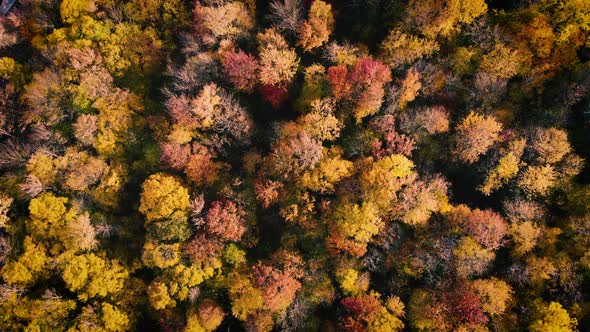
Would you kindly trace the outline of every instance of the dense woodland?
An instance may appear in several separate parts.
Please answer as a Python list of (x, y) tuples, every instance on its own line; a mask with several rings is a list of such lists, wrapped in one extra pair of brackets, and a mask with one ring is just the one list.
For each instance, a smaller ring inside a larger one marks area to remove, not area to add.
[(0, 16), (0, 331), (481, 331), (590, 331), (590, 0), (271, 0), (19, 0), (8, 14)]

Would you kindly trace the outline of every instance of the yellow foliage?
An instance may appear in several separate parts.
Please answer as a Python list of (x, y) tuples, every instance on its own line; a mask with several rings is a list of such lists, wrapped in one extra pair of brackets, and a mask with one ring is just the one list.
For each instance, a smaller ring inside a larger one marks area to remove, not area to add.
[(537, 226), (531, 221), (526, 221), (522, 222), (515, 223), (510, 226), (510, 233), (512, 236), (516, 255), (521, 256), (532, 250), (536, 245), (537, 241), (541, 234), (541, 229)]
[(539, 319), (535, 320), (529, 327), (530, 332), (571, 332), (576, 331), (577, 321), (575, 318), (570, 318), (568, 313), (559, 302), (552, 302), (548, 305), (543, 305), (539, 310)]
[(186, 215), (189, 204), (189, 197), (187, 189), (180, 184), (174, 177), (161, 173), (157, 173), (151, 175), (144, 183), (140, 203), (139, 211), (146, 216), (146, 222), (150, 222), (163, 219), (186, 219)]
[(413, 170), (414, 166), (413, 162), (402, 155), (397, 154), (391, 155), (373, 163), (369, 169), (363, 172), (360, 177), (361, 188), (367, 200), (371, 201), (378, 206), (380, 210), (386, 212), (392, 209), (391, 205), (397, 198), (397, 193), (408, 180), (411, 177), (415, 174)]
[(361, 274), (355, 269), (349, 268), (344, 270), (337, 273), (337, 277), (341, 288), (344, 294), (351, 296), (358, 295), (367, 291), (369, 286), (369, 278), (368, 274)]
[(100, 257), (92, 254), (77, 255), (65, 257), (65, 264), (62, 275), (64, 281), (69, 290), (77, 293), (80, 300), (84, 301), (94, 297), (104, 297), (115, 294), (122, 290), (129, 273), (120, 265), (118, 261)]
[(7, 284), (12, 285), (17, 285), (25, 287), (33, 285), (39, 277), (43, 275), (46, 271), (49, 260), (43, 247), (34, 243), (30, 237), (26, 237), (24, 241), (24, 252), (14, 261), (9, 261), (1, 270), (2, 277)]
[(247, 261), (246, 256), (246, 252), (231, 242), (229, 245), (227, 245), (224, 251), (223, 257), (225, 261), (232, 265), (237, 266), (244, 264)]
[(456, 259), (456, 270), (458, 275), (462, 277), (467, 277), (483, 273), (489, 266), (495, 257), (495, 253), (488, 249), (484, 248), (470, 237), (464, 237), (453, 251)]
[(159, 243), (152, 241), (146, 241), (144, 245), (143, 251), (142, 260), (146, 266), (151, 267), (165, 268), (173, 266), (178, 264), (180, 257), (180, 243), (170, 244), (165, 244)]
[(0, 228), (4, 228), (8, 227), (8, 223), (11, 221), (7, 215), (10, 207), (14, 199), (10, 196), (7, 194), (0, 191)]
[(508, 307), (512, 298), (513, 291), (509, 284), (502, 280), (493, 277), (489, 279), (479, 279), (474, 281), (471, 286), (481, 302), (483, 311), (492, 316), (502, 315)]
[(59, 231), (73, 216), (70, 215), (66, 216), (68, 199), (63, 197), (57, 197), (50, 193), (43, 193), (29, 203), (29, 210), (30, 218), (27, 225), (31, 234), (36, 237), (41, 238), (55, 237), (59, 235)]
[(398, 98), (398, 105), (400, 109), (404, 110), (409, 102), (413, 101), (417, 97), (422, 86), (420, 79), (420, 75), (418, 71), (412, 68), (407, 73), (402, 83), (400, 94)]
[(496, 77), (503, 79), (507, 79), (519, 73), (521, 69), (522, 56), (518, 51), (510, 49), (503, 44), (498, 43), (490, 53), (484, 55), (482, 59), (480, 68), (484, 71)]
[(369, 323), (368, 330), (369, 332), (373, 332), (390, 331), (394, 332), (403, 330), (405, 325), (402, 320), (401, 320), (389, 311), (385, 307), (381, 307), (377, 313), (374, 319)]
[(393, 29), (382, 43), (380, 47), (382, 51), (384, 61), (394, 67), (410, 64), (420, 59), (431, 55), (439, 50), (439, 44), (435, 41), (404, 33), (399, 29)]
[(99, 185), (90, 192), (90, 194), (95, 202), (107, 208), (112, 209), (116, 208), (119, 204), (120, 197), (120, 193), (124, 186), (127, 180), (127, 171), (124, 164), (111, 164), (106, 174), (101, 179)]
[(172, 308), (176, 306), (176, 301), (169, 296), (168, 288), (164, 283), (160, 282), (154, 282), (148, 286), (147, 292), (150, 303), (155, 310), (161, 310), (167, 308)]
[(490, 195), (494, 191), (498, 189), (516, 176), (522, 163), (520, 159), (524, 151), (526, 140), (524, 139), (519, 139), (511, 142), (507, 152), (499, 161), (497, 166), (489, 172), (485, 181), (479, 188), (480, 191), (486, 195)]
[(230, 297), (232, 301), (232, 311), (233, 315), (241, 320), (246, 320), (248, 316), (257, 310), (264, 308), (264, 304), (262, 294), (259, 290), (253, 287), (250, 281), (247, 277), (234, 272), (228, 277)]
[(36, 177), (40, 180), (43, 185), (47, 186), (52, 184), (56, 181), (56, 177), (59, 170), (59, 164), (57, 160), (52, 156), (48, 153), (42, 150), (39, 150), (32, 155), (28, 162), (26, 166), (27, 171), (32, 175)]
[(15, 61), (13, 58), (7, 57), (2, 57), (0, 60), (0, 77), (10, 81), (13, 85), (17, 87), (21, 87), (25, 84), (26, 80), (25, 70), (24, 66)]
[(181, 301), (187, 299), (190, 289), (200, 284), (205, 280), (213, 276), (214, 270), (210, 268), (202, 269), (196, 266), (187, 266), (182, 264), (178, 264), (173, 268), (169, 274), (168, 283), (168, 291), (170, 296)]
[(342, 150), (337, 147), (332, 148), (324, 148), (323, 152), (323, 156), (319, 164), (313, 169), (304, 174), (301, 180), (302, 185), (310, 190), (322, 193), (334, 193), (335, 185), (342, 179), (351, 175), (353, 170), (353, 163), (341, 158)]
[(99, 154), (106, 156), (117, 156), (122, 154), (124, 145), (128, 142), (129, 130), (134, 122), (133, 117), (134, 113), (142, 111), (143, 107), (140, 99), (136, 96), (127, 92), (119, 91), (118, 93), (105, 97), (98, 98), (94, 103), (93, 107), (99, 110), (98, 121), (98, 131), (97, 138), (94, 145)]
[(103, 323), (107, 331), (120, 332), (127, 331), (129, 328), (129, 319), (126, 313), (125, 313), (115, 306), (105, 302), (102, 302), (102, 317)]
[(529, 166), (523, 173), (520, 177), (518, 181), (518, 185), (526, 192), (531, 195), (546, 195), (553, 186), (556, 179), (556, 174), (553, 167), (550, 165), (545, 165), (543, 166)]
[(81, 16), (87, 13), (94, 12), (96, 9), (96, 3), (92, 0), (62, 0), (60, 7), (60, 12), (62, 20), (67, 23), (72, 23)]

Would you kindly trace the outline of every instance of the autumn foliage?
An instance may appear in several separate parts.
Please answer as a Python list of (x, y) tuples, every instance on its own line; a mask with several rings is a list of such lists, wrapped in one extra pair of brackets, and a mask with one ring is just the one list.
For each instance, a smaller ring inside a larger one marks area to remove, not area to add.
[(361, 332), (450, 331), (590, 331), (590, 167), (590, 1), (584, 0), (489, 1), (479, 0), (339, 1), (331, 0), (112, 0), (4, 1), (0, 15), (0, 331), (57, 331), (82, 332), (165, 331), (199, 332), (342, 331)]

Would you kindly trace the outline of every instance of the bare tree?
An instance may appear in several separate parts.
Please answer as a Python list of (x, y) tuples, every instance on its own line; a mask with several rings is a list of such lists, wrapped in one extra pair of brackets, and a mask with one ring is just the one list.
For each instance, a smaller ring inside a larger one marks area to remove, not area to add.
[(270, 3), (270, 17), (273, 22), (275, 27), (279, 30), (283, 31), (287, 31), (296, 33), (303, 21), (301, 9), (302, 7), (300, 0), (275, 0)]

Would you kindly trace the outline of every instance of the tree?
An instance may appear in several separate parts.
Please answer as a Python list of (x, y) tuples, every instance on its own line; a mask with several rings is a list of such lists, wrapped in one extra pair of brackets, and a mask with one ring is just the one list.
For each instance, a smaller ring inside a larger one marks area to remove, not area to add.
[(68, 209), (69, 200), (64, 197), (57, 197), (50, 193), (44, 193), (29, 202), (29, 214), (30, 218), (27, 222), (27, 227), (32, 237), (36, 239), (45, 239), (58, 238), (63, 227), (76, 216), (74, 211)]
[(486, 195), (490, 195), (494, 191), (498, 189), (507, 182), (517, 176), (521, 165), (521, 159), (526, 143), (525, 139), (516, 139), (518, 140), (511, 141), (505, 155), (500, 158), (496, 167), (489, 172), (484, 183), (479, 188), (480, 191)]
[(478, 297), (481, 304), (481, 309), (491, 317), (503, 314), (507, 310), (509, 305), (512, 300), (513, 291), (509, 284), (502, 280), (493, 277), (489, 279), (479, 279), (472, 282), (470, 286)]
[(398, 315), (390, 310), (388, 306), (382, 304), (378, 293), (372, 292), (367, 295), (361, 295), (353, 297), (348, 297), (342, 300), (341, 303), (345, 310), (347, 315), (341, 318), (340, 324), (344, 331), (352, 331), (365, 330), (374, 332), (381, 331), (399, 331), (403, 330), (404, 326)]
[(61, 3), (60, 10), (62, 20), (67, 23), (72, 23), (86, 13), (90, 13), (96, 11), (96, 5), (94, 1), (90, 0), (66, 0)]
[(392, 29), (380, 46), (385, 62), (394, 67), (411, 64), (417, 60), (431, 55), (439, 50), (439, 44), (435, 41), (413, 35), (404, 33), (399, 29)]
[(342, 158), (342, 151), (338, 148), (333, 148), (329, 149), (324, 149), (323, 156), (317, 167), (312, 170), (305, 173), (301, 180), (303, 186), (317, 192), (324, 193), (330, 193), (334, 192), (335, 186), (342, 179), (351, 175), (353, 167), (353, 163)]
[(218, 178), (223, 166), (222, 164), (214, 161), (214, 154), (206, 147), (198, 143), (193, 143), (191, 149), (192, 149), (191, 154), (188, 159), (184, 171), (188, 179), (190, 180), (199, 186), (203, 186), (210, 185), (215, 182)]
[(358, 60), (350, 74), (350, 79), (353, 83), (352, 90), (353, 96), (357, 101), (354, 111), (354, 115), (357, 121), (367, 116), (375, 114), (381, 106), (384, 94), (384, 85), (391, 81), (391, 74), (390, 69), (379, 61), (365, 57)]
[(215, 44), (218, 40), (225, 39), (235, 39), (244, 35), (253, 27), (254, 22), (244, 2), (238, 1), (228, 1), (230, 2), (221, 3), (217, 5), (204, 5), (198, 2), (195, 5), (193, 12), (194, 29), (201, 37), (206, 44)]
[(8, 285), (17, 285), (23, 287), (33, 286), (38, 279), (46, 275), (47, 271), (46, 267), (50, 260), (46, 253), (46, 249), (41, 245), (34, 243), (30, 237), (26, 237), (23, 244), (24, 252), (15, 260), (9, 260), (1, 271), (2, 277)]
[(238, 50), (237, 52), (233, 51), (230, 51), (225, 54), (222, 59), (222, 63), (224, 72), (227, 76), (229, 82), (233, 84), (238, 90), (242, 90), (246, 92), (252, 92), (256, 81), (258, 66), (256, 58), (251, 55)]
[(287, 309), (291, 304), (295, 298), (297, 292), (301, 287), (301, 283), (296, 279), (296, 275), (294, 275), (287, 270), (280, 270), (274, 267), (262, 263), (258, 263), (252, 267), (251, 275), (253, 287), (254, 286), (260, 289), (265, 308), (273, 312), (281, 312)]
[(26, 168), (30, 175), (34, 176), (45, 186), (53, 184), (56, 180), (59, 169), (59, 165), (57, 160), (47, 151), (42, 150), (38, 150), (31, 156), (27, 163)]
[(354, 256), (359, 257), (363, 256), (366, 252), (367, 243), (382, 229), (383, 223), (378, 214), (377, 207), (371, 203), (365, 203), (361, 205), (355, 204), (344, 204), (336, 207), (331, 218), (327, 243), (328, 247), (335, 253), (341, 252), (348, 253)]
[(251, 280), (246, 276), (235, 272), (231, 272), (228, 277), (228, 289), (232, 305), (232, 311), (233, 315), (241, 320), (246, 320), (250, 314), (252, 314), (258, 310), (264, 308), (263, 297), (261, 291), (253, 286)]
[(10, 207), (13, 203), (14, 199), (6, 193), (0, 192), (0, 228), (7, 228), (10, 221), (8, 214)]
[(98, 245), (97, 236), (97, 232), (94, 226), (91, 224), (89, 214), (86, 212), (81, 214), (75, 219), (68, 222), (65, 226), (60, 237), (64, 246), (68, 250), (81, 251), (85, 251), (93, 249)]
[(479, 298), (473, 290), (469, 289), (464, 289), (462, 286), (451, 291), (447, 295), (450, 306), (449, 307), (451, 313), (461, 324), (465, 324), (469, 327), (473, 328), (484, 325), (490, 320), (488, 318), (484, 313), (482, 309), (482, 304)]
[(161, 161), (166, 165), (172, 169), (177, 170), (182, 170), (188, 163), (189, 159), (191, 155), (191, 149), (190, 145), (186, 144), (180, 144), (172, 142), (164, 142), (160, 143), (161, 155)]
[(188, 191), (172, 176), (161, 173), (151, 174), (143, 184), (143, 189), (141, 197), (139, 211), (144, 214), (148, 223), (154, 221), (165, 219), (182, 219), (186, 220), (189, 203), (189, 198)]
[(180, 247), (180, 243), (169, 244), (161, 243), (151, 240), (149, 240), (144, 243), (143, 249), (142, 260), (145, 266), (150, 267), (157, 267), (162, 269), (174, 266), (178, 264), (181, 256)]
[(91, 156), (85, 152), (69, 148), (66, 152), (62, 160), (60, 160), (61, 163), (66, 172), (65, 177), (65, 183), (62, 185), (67, 189), (78, 191), (83, 191), (87, 190), (89, 186), (98, 182), (106, 172), (108, 169), (108, 165), (102, 159)]
[(281, 182), (265, 179), (259, 179), (255, 185), (256, 196), (258, 201), (262, 204), (263, 208), (268, 208), (272, 204), (278, 200), (280, 194), (280, 190), (283, 188), (283, 184)]
[(129, 273), (117, 260), (112, 260), (98, 256), (92, 253), (89, 254), (75, 255), (66, 258), (63, 267), (62, 277), (69, 290), (78, 294), (78, 298), (84, 302), (91, 298), (98, 297), (102, 298), (116, 294), (122, 290)]
[(413, 162), (404, 156), (400, 155), (391, 155), (380, 160), (373, 162), (370, 167), (362, 172), (360, 176), (360, 186), (366, 200), (372, 202), (382, 211), (386, 212), (391, 211), (393, 207), (391, 203), (397, 200), (398, 192), (402, 189), (404, 185), (410, 183), (415, 175), (413, 170), (414, 166)]
[(169, 296), (168, 288), (165, 283), (159, 282), (154, 282), (149, 285), (147, 289), (147, 294), (151, 305), (154, 309), (158, 310), (162, 310), (166, 308), (172, 308), (176, 306), (176, 301)]
[(123, 152), (123, 147), (128, 141), (128, 135), (133, 123), (133, 116), (137, 113), (143, 111), (143, 106), (138, 96), (132, 94), (124, 91), (118, 91), (110, 96), (98, 98), (93, 104), (93, 107), (99, 110), (98, 121), (97, 137), (93, 146), (102, 156), (110, 156), (121, 155)]
[(495, 257), (494, 252), (489, 249), (484, 248), (468, 236), (460, 240), (457, 246), (453, 251), (456, 262), (456, 271), (459, 276), (464, 277), (469, 277), (473, 275), (480, 275), (488, 269)]
[(245, 223), (246, 223), (245, 214), (234, 202), (230, 201), (220, 202), (222, 201), (216, 201), (211, 204), (211, 206), (206, 215), (206, 228), (207, 232), (225, 241), (239, 241), (246, 230)]
[(497, 78), (503, 79), (507, 79), (519, 73), (522, 61), (522, 57), (518, 51), (510, 49), (501, 43), (497, 43), (491, 51), (483, 56), (480, 68), (483, 71)]
[(74, 135), (79, 141), (82, 145), (91, 146), (96, 142), (96, 135), (98, 128), (98, 118), (96, 115), (82, 114), (77, 119), (74, 125)]
[(273, 86), (284, 86), (291, 82), (298, 68), (299, 60), (294, 50), (289, 47), (285, 39), (273, 29), (268, 29), (263, 33), (259, 33), (257, 37), (259, 44), (259, 79), (262, 84)]
[(407, 73), (405, 78), (401, 83), (401, 87), (398, 94), (397, 99), (397, 105), (401, 110), (405, 110), (408, 103), (412, 101), (418, 96), (419, 92), (422, 87), (422, 84), (420, 80), (421, 76), (419, 72), (415, 68), (411, 68)]
[(532, 195), (546, 195), (553, 186), (554, 186), (556, 178), (556, 172), (555, 174), (554, 169), (551, 165), (537, 166), (531, 166), (533, 165), (527, 167), (521, 175), (518, 180), (518, 184), (527, 194)]
[(415, 133), (423, 129), (428, 135), (433, 135), (447, 132), (449, 129), (449, 114), (443, 106), (433, 106), (431, 107), (422, 107), (415, 110), (407, 111), (402, 114), (400, 118), (400, 126), (403, 131), (409, 133)]
[(537, 242), (540, 237), (542, 233), (541, 228), (531, 221), (517, 221), (510, 225), (510, 233), (512, 237), (514, 244), (514, 248), (516, 255), (521, 256), (529, 252), (536, 246)]
[(428, 221), (433, 213), (446, 210), (449, 206), (448, 201), (447, 192), (449, 185), (442, 177), (436, 175), (432, 180), (427, 182), (423, 181), (415, 181), (406, 186), (399, 196), (399, 201), (394, 208), (394, 215), (405, 223), (414, 226), (424, 226)]
[(532, 147), (538, 156), (538, 160), (542, 163), (548, 163), (552, 164), (561, 161), (565, 155), (571, 151), (571, 147), (568, 140), (568, 136), (566, 131), (555, 128), (537, 128), (534, 133), (534, 137), (532, 141)]
[(496, 213), (491, 210), (486, 210), (474, 209), (463, 222), (464, 229), (469, 235), (473, 239), (487, 249), (496, 250), (500, 248), (504, 243), (503, 239), (508, 230), (508, 225), (499, 214)]
[(308, 51), (321, 46), (328, 41), (334, 27), (334, 18), (331, 9), (331, 5), (321, 0), (314, 0), (309, 11), (309, 16), (307, 21), (303, 22), (298, 31), (299, 45), (303, 47), (304, 50)]
[(102, 320), (105, 327), (108, 331), (124, 331), (128, 329), (130, 324), (129, 318), (127, 314), (123, 311), (117, 307), (105, 302), (103, 302), (101, 307), (102, 311)]
[(473, 163), (479, 160), (480, 155), (484, 154), (499, 138), (499, 134), (502, 129), (502, 125), (491, 116), (483, 116), (473, 112), (470, 112), (457, 127), (456, 142), (455, 152), (458, 156), (459, 160), (469, 163)]
[(320, 142), (310, 136), (307, 132), (303, 131), (292, 123), (290, 123), (281, 128), (280, 136), (272, 145), (272, 150), (268, 160), (269, 173), (286, 178), (293, 175), (298, 175), (306, 171), (314, 168), (321, 159), (322, 153), (322, 146)]
[(269, 8), (271, 13), (270, 16), (274, 24), (274, 27), (281, 31), (297, 32), (303, 21), (301, 10), (301, 4), (300, 0), (273, 0), (270, 4)]
[(346, 65), (339, 65), (328, 68), (327, 77), (330, 84), (333, 97), (337, 100), (348, 97), (352, 88), (352, 85), (349, 78), (349, 73), (348, 69)]
[(202, 326), (207, 331), (215, 331), (222, 322), (224, 318), (225, 314), (222, 308), (213, 301), (208, 299), (206, 299), (199, 305), (198, 310), (198, 316)]
[(340, 284), (340, 287), (344, 294), (351, 296), (359, 295), (367, 291), (369, 286), (370, 277), (369, 273), (363, 273), (361, 274), (356, 270), (352, 268), (347, 268), (337, 272), (336, 276)]
[(222, 254), (223, 246), (222, 242), (214, 238), (209, 238), (203, 234), (197, 234), (194, 238), (187, 243), (184, 247), (183, 253), (187, 256), (192, 263), (196, 265), (212, 266), (216, 264)]
[(487, 10), (487, 4), (482, 0), (473, 1), (465, 0), (447, 0), (443, 1), (429, 0), (425, 1), (413, 0), (408, 3), (407, 15), (405, 21), (408, 27), (422, 33), (426, 36), (432, 38), (439, 36), (448, 37), (458, 30), (459, 23), (464, 23), (469, 24), (476, 18), (484, 14)]
[(302, 117), (300, 119), (301, 127), (315, 139), (319, 141), (333, 141), (339, 137), (343, 126), (341, 122), (334, 114), (334, 104), (332, 99), (316, 99), (311, 102), (311, 111)]
[(574, 318), (570, 318), (568, 313), (559, 302), (551, 302), (547, 305), (542, 303), (538, 303), (537, 314), (538, 318), (532, 322), (532, 323), (529, 327), (530, 331), (534, 332), (547, 331), (575, 331), (577, 324), (577, 320)]

